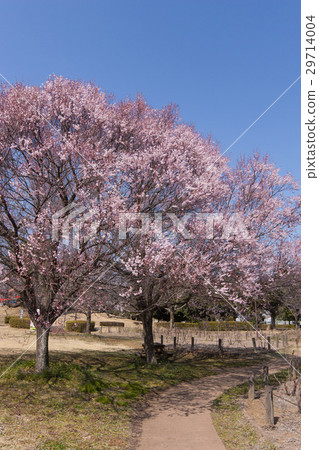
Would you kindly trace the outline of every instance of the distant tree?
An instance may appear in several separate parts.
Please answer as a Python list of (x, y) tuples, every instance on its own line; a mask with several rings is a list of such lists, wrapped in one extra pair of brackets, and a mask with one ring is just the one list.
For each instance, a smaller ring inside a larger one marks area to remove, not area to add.
[(293, 315), (296, 328), (298, 328), (301, 317), (301, 265), (300, 242), (298, 239), (291, 243), (290, 247), (285, 255), (284, 262), (284, 269), (281, 282), (282, 284), (283, 304), (284, 308), (290, 312)]
[(268, 274), (261, 277), (261, 283), (260, 300), (264, 309), (271, 314), (271, 328), (275, 328), (276, 324), (276, 318), (280, 312), (284, 310), (289, 311), (294, 317), (297, 324), (300, 319), (301, 305), (301, 278), (300, 255), (300, 241), (297, 237), (281, 243), (276, 250), (271, 260), (273, 265), (272, 270)]
[(276, 319), (281, 308), (283, 304), (283, 292), (279, 289), (274, 289), (274, 290), (269, 292), (269, 291), (264, 294), (264, 307), (266, 311), (270, 313), (271, 321), (270, 328), (275, 330), (276, 326)]

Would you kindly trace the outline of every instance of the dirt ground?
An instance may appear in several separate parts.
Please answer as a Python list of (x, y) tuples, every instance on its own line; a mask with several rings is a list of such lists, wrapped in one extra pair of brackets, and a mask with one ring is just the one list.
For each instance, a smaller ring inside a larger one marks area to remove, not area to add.
[[(92, 318), (98, 328), (100, 321), (110, 320), (125, 323), (125, 339), (124, 336), (124, 330), (119, 330), (122, 334), (121, 339), (116, 339), (116, 336), (120, 337), (118, 327), (112, 327), (109, 333), (104, 329), (102, 334), (100, 328), (91, 335), (99, 335), (105, 337), (105, 339), (96, 339), (80, 335), (77, 333), (72, 334), (68, 333), (56, 335), (57, 326), (63, 328), (65, 320), (74, 320), (74, 314), (69, 314), (66, 318), (60, 317), (53, 326), (49, 341), (49, 351), (77, 352), (82, 350), (87, 351), (114, 351), (141, 348), (142, 340), (138, 327), (132, 320), (124, 319), (111, 318), (104, 314), (93, 314)], [(34, 354), (35, 351), (36, 335), (35, 331), (24, 329), (11, 328), (8, 324), (4, 324), (4, 315), (19, 316), (20, 308), (14, 308), (0, 307), (0, 353), (4, 355), (20, 353), (24, 352)], [(85, 315), (77, 314), (77, 319), (85, 319)]]
[[(243, 401), (244, 412), (246, 417), (253, 426), (259, 430), (264, 437), (275, 445), (276, 449), (280, 449), (299, 450), (301, 446), (301, 414), (298, 412), (296, 396), (287, 395), (284, 385), (279, 386), (281, 387), (275, 389), (273, 393), (275, 424), (274, 428), (266, 425), (265, 417), (264, 398), (264, 394), (252, 401), (247, 400)], [(293, 385), (293, 381), (287, 383), (287, 391), (291, 393)]]

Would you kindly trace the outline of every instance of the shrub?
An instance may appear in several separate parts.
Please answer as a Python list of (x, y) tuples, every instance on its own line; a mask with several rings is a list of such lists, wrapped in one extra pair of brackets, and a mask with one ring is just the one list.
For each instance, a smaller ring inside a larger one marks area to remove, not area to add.
[(10, 317), (9, 322), (10, 327), (16, 328), (20, 328), (29, 329), (30, 327), (30, 319), (28, 318), (24, 318), (20, 319), (19, 317)]
[[(181, 328), (211, 331), (252, 331), (255, 329), (255, 325), (253, 322), (227, 321), (210, 321), (205, 322), (200, 322), (196, 323), (190, 322), (175, 322), (175, 328)], [(277, 330), (289, 329), (294, 328), (294, 325), (276, 325)], [(156, 324), (158, 327), (169, 328), (170, 324), (167, 322), (159, 322)], [(264, 324), (259, 324), (259, 329), (266, 330), (268, 325), (263, 323)]]
[(9, 324), (9, 321), (11, 317), (14, 317), (18, 318), (18, 316), (5, 316), (4, 318), (4, 322), (5, 324)]
[(104, 322), (100, 322), (100, 326), (119, 327), (124, 327), (124, 323), (122, 322), (102, 321)]
[[(242, 330), (249, 331), (253, 329), (250, 324), (246, 322), (228, 321), (212, 321), (208, 322), (191, 323), (191, 322), (187, 323), (179, 322), (175, 322), (175, 328), (190, 328), (199, 330), (214, 331), (225, 331)], [(160, 322), (162, 323), (158, 323), (158, 326), (165, 327), (169, 327), (169, 323), (165, 322)]]
[[(70, 321), (66, 321), (66, 331), (74, 332), (85, 333), (86, 331), (86, 321), (84, 320), (68, 320)], [(95, 327), (95, 322), (90, 322), (90, 331), (94, 331)]]
[(294, 329), (295, 329), (295, 325), (293, 324), (287, 324), (285, 325), (281, 324), (277, 324), (276, 326), (276, 330)]

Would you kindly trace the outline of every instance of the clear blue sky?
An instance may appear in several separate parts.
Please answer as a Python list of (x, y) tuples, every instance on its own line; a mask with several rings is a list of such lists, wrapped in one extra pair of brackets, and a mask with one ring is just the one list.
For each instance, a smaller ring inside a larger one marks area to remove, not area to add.
[[(51, 74), (94, 81), (105, 91), (113, 92), (118, 100), (141, 92), (155, 108), (171, 102), (178, 104), (184, 121), (195, 125), (203, 135), (211, 134), (224, 150), (300, 75), (300, 2), (295, 0), (106, 0), (6, 1), (1, 0), (0, 39), (1, 48), (0, 71), (10, 82), (19, 81), (40, 85)], [(284, 172), (290, 172), (300, 181), (300, 81), (228, 152), (234, 160), (238, 155), (258, 149), (262, 153), (268, 153)]]

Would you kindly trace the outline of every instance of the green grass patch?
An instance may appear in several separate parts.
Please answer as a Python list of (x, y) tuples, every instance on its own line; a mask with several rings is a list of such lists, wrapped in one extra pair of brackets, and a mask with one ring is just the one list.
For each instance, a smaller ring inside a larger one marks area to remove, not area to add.
[(45, 440), (43, 444), (37, 447), (37, 450), (68, 450), (69, 447), (63, 442), (58, 440), (54, 440), (48, 439), (49, 440)]

